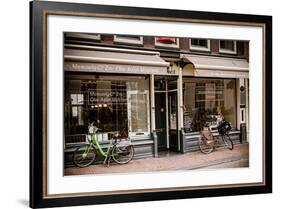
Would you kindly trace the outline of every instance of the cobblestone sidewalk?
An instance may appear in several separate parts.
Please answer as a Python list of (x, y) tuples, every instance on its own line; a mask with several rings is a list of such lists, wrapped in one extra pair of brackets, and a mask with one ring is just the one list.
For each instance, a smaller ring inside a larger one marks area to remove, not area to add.
[(238, 144), (231, 150), (220, 148), (209, 154), (202, 154), (201, 151), (183, 154), (167, 153), (161, 155), (157, 158), (149, 158), (145, 159), (133, 160), (127, 164), (123, 165), (119, 165), (112, 162), (109, 167), (105, 166), (102, 164), (94, 165), (84, 168), (66, 168), (64, 171), (64, 175), (104, 174), (117, 173), (143, 172), (177, 170), (205, 169), (224, 168), (247, 167), (249, 166), (249, 148), (248, 144)]

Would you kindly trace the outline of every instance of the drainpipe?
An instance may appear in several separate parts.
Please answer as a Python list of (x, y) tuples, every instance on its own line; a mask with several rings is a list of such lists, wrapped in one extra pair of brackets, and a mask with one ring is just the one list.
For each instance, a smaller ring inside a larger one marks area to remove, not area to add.
[(169, 114), (168, 112), (169, 108), (168, 104), (169, 106), (168, 99), (168, 83), (166, 79), (165, 84), (165, 100), (166, 106), (165, 104), (166, 114), (166, 135), (167, 149), (171, 148), (170, 147), (169, 134)]
[(180, 66), (178, 70), (178, 151), (182, 150), (181, 149), (180, 145), (181, 145), (180, 141), (181, 137), (180, 135), (183, 127), (183, 97), (182, 80), (182, 63), (180, 63)]

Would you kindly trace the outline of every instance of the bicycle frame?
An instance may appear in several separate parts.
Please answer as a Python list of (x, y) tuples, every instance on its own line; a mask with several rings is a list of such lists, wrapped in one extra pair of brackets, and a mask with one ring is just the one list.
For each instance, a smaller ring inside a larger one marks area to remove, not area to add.
[(95, 133), (93, 134), (89, 134), (90, 138), (91, 136), (90, 143), (91, 144), (89, 144), (85, 153), (87, 155), (91, 147), (95, 147), (100, 154), (104, 157), (104, 159), (103, 163), (106, 164), (106, 162), (110, 163), (110, 160), (113, 155), (113, 153), (111, 153), (112, 147), (113, 149), (114, 144), (111, 139), (110, 141), (109, 139), (109, 146), (108, 146), (106, 151), (104, 151), (98, 141), (96, 136), (97, 134)]
[(112, 140), (109, 140), (109, 145), (106, 151), (103, 150), (97, 139), (96, 134), (89, 134), (90, 138), (91, 137), (89, 146), (88, 147), (94, 146), (99, 152), (102, 156), (107, 157), (110, 150), (110, 148), (112, 148), (114, 144), (113, 145)]

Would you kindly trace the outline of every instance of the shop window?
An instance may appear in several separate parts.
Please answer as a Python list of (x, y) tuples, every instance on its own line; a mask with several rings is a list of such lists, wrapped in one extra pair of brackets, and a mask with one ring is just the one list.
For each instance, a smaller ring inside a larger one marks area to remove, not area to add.
[(165, 37), (155, 37), (155, 46), (169, 48), (179, 48), (179, 38)]
[(209, 125), (211, 129), (215, 130), (223, 118), (227, 121), (231, 123), (233, 128), (236, 128), (236, 108), (235, 79), (205, 79), (183, 78), (183, 102), (185, 107), (184, 118), (184, 127), (186, 132), (197, 132), (201, 131), (205, 123)]
[(237, 50), (236, 41), (226, 40), (220, 40), (219, 43), (219, 51), (220, 53), (235, 54), (237, 53)]
[(117, 43), (133, 44), (138, 45), (143, 45), (143, 38), (142, 36), (128, 35), (114, 35), (114, 42)]
[(119, 131), (130, 137), (145, 136), (150, 136), (149, 96), (149, 79), (143, 76), (115, 76), (97, 75), (93, 76), (80, 78), (71, 76), (66, 78), (65, 87), (65, 135), (72, 136), (87, 133), (88, 124), (95, 122), (95, 125), (101, 129), (105, 133)]
[(190, 50), (203, 51), (210, 51), (210, 40), (204, 39), (189, 39), (190, 41)]

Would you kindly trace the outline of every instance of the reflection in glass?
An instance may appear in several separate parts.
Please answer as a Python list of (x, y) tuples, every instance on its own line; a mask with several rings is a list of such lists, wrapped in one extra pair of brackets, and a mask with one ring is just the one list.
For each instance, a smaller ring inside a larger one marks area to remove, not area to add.
[(69, 135), (86, 134), (88, 124), (94, 122), (103, 132), (120, 131), (120, 132), (124, 131), (125, 135), (133, 136), (139, 134), (147, 134), (150, 132), (149, 115), (149, 79), (143, 76), (98, 76), (85, 77), (73, 76), (66, 77), (65, 82), (65, 124), (65, 135)]
[(169, 115), (170, 129), (175, 130), (177, 129), (177, 98), (176, 94), (173, 94), (169, 95)]
[(186, 132), (196, 132), (201, 131), (205, 123), (209, 125), (211, 129), (216, 129), (218, 124), (224, 119), (232, 124), (232, 127), (236, 127), (236, 120), (235, 79), (201, 79), (185, 78), (183, 81), (183, 94), (184, 98), (183, 100), (185, 108), (184, 117), (184, 127)]

